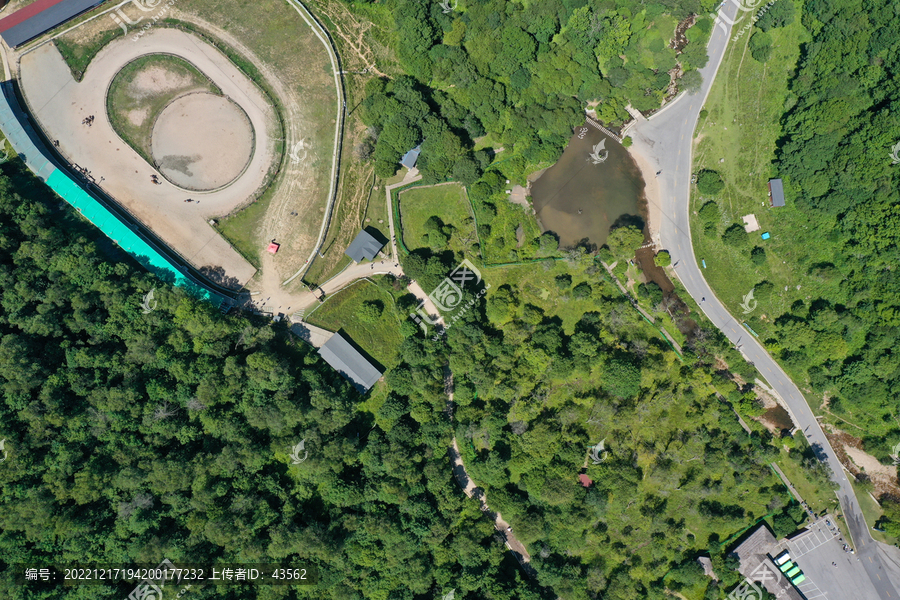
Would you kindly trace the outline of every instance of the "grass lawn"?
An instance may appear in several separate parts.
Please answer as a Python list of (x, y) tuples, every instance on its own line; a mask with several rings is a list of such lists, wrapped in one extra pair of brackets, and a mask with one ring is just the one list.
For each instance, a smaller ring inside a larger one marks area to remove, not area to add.
[[(390, 227), (388, 206), (384, 189), (384, 186), (380, 185), (372, 188), (371, 193), (368, 199), (365, 216), (365, 226), (376, 228), (388, 239), (390, 239)], [(390, 246), (387, 246), (385, 250), (390, 251)]]
[(260, 255), (261, 251), (257, 231), (264, 218), (271, 200), (271, 193), (266, 192), (263, 197), (238, 212), (234, 212), (218, 221), (216, 228), (241, 255), (257, 268), (261, 267)]
[[(782, 450), (779, 459), (775, 461), (804, 500), (815, 513), (820, 514), (826, 511), (834, 515), (841, 513), (837, 497), (833, 490), (824, 487), (809, 479), (804, 470), (799, 464), (787, 456), (787, 451)], [(837, 519), (837, 523), (845, 539), (849, 539), (848, 528), (843, 519)]]
[(96, 54), (104, 46), (113, 40), (124, 35), (121, 29), (116, 28), (115, 30), (106, 30), (96, 37), (95, 42), (89, 45), (85, 45), (65, 36), (56, 37), (54, 43), (69, 67), (73, 77), (77, 81), (81, 81), (85, 70)]
[[(403, 339), (400, 330), (400, 317), (396, 309), (393, 296), (388, 290), (367, 280), (360, 280), (343, 290), (327, 298), (325, 302), (304, 318), (312, 325), (332, 331), (342, 330), (361, 348), (386, 368), (391, 368), (399, 364), (398, 349)], [(359, 316), (363, 302), (379, 302), (384, 307), (381, 315), (374, 323), (366, 323)], [(383, 277), (377, 277), (373, 280), (383, 280)]]
[[(432, 216), (436, 216), (445, 224), (454, 228), (448, 247), (456, 252), (471, 254), (471, 246), (477, 239), (475, 234), (474, 223), (463, 185), (453, 183), (430, 186), (421, 186), (402, 191), (399, 195), (403, 242), (410, 251), (428, 246), (425, 224)], [(434, 249), (445, 247), (442, 243)]]
[(868, 492), (851, 480), (851, 484), (853, 487), (867, 525), (872, 536), (875, 540), (891, 545), (897, 545), (898, 539), (883, 532), (878, 531), (871, 529), (882, 515), (883, 517), (884, 512), (880, 505), (872, 498)]
[[(107, 111), (112, 125), (117, 134), (147, 161), (152, 164), (151, 134), (158, 115), (173, 100), (187, 93), (204, 92), (220, 95), (221, 91), (206, 76), (190, 63), (176, 56), (164, 54), (142, 56), (123, 67), (112, 80), (107, 98)], [(149, 91), (145, 88), (161, 77), (168, 83), (163, 91)]]
[[(714, 197), (705, 197), (694, 187), (691, 201), (692, 239), (697, 259), (705, 259), (708, 268), (702, 271), (718, 297), (733, 314), (743, 317), (771, 351), (778, 346), (773, 321), (797, 301), (836, 296), (841, 282), (817, 273), (813, 266), (828, 258), (818, 240), (807, 235), (805, 218), (794, 209), (792, 199), (788, 197), (785, 208), (769, 208), (767, 181), (779, 175), (772, 166), (776, 141), (781, 134), (780, 117), (791, 101), (788, 83), (798, 58), (800, 45), (811, 39), (798, 18), (791, 26), (771, 30), (774, 51), (767, 63), (760, 63), (751, 57), (748, 48), (749, 32), (736, 42), (731, 42), (705, 107), (708, 113), (698, 126), (694, 152), (694, 170), (711, 169), (718, 171), (725, 183), (725, 189)], [(722, 239), (723, 230), (735, 223), (743, 225), (741, 216), (755, 214), (762, 228), (747, 235), (746, 244), (727, 246)], [(719, 216), (708, 229), (697, 212), (709, 200), (717, 203)], [(752, 289), (759, 305), (746, 317), (740, 305)], [(749, 259), (753, 247), (763, 248), (766, 258), (759, 266)], [(807, 374), (791, 373), (802, 389)], [(770, 232), (771, 239), (761, 239), (762, 232)], [(815, 411), (819, 402), (811, 402)]]

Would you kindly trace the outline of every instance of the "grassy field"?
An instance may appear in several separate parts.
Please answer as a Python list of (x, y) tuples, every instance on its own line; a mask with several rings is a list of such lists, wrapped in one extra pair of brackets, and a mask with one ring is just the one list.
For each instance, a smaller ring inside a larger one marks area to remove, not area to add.
[[(187, 93), (204, 92), (220, 95), (221, 91), (206, 76), (190, 63), (173, 55), (159, 54), (143, 56), (126, 65), (112, 80), (107, 98), (107, 112), (113, 127), (117, 134), (146, 160), (152, 165), (151, 135), (157, 116), (171, 101)], [(161, 90), (149, 90), (160, 78), (166, 83)]]
[[(359, 280), (350, 286), (326, 299), (324, 303), (306, 316), (305, 320), (312, 325), (332, 331), (344, 330), (357, 345), (387, 368), (392, 368), (399, 363), (398, 348), (403, 339), (400, 330), (400, 317), (395, 307), (394, 300), (390, 292), (368, 280)], [(377, 320), (371, 323), (364, 322), (359, 316), (361, 307), (364, 302), (379, 302), (383, 307), (383, 312)]]
[(359, 107), (365, 95), (365, 86), (373, 77), (401, 74), (392, 50), (397, 40), (385, 38), (385, 34), (391, 30), (389, 23), (393, 18), (388, 7), (380, 5), (353, 5), (352, 13), (344, 3), (334, 0), (311, 0), (308, 5), (330, 34), (340, 57), (347, 107), (341, 165), (341, 179), (334, 214), (323, 247), (323, 255), (315, 259), (302, 279), (308, 285), (321, 284), (345, 267), (350, 260), (342, 254), (362, 227), (376, 227), (386, 236), (390, 237), (382, 186), (384, 182), (375, 180), (373, 162), (360, 160), (356, 151), (370, 136), (368, 129), (362, 121)]
[(389, 212), (385, 192), (383, 186), (373, 187), (367, 203), (365, 218), (365, 226), (378, 229), (386, 238), (390, 239)]
[[(790, 204), (781, 208), (769, 208), (767, 181), (779, 175), (772, 169), (776, 141), (781, 134), (779, 119), (789, 100), (788, 81), (798, 58), (800, 44), (810, 38), (798, 20), (793, 25), (770, 31), (774, 39), (774, 49), (768, 62), (760, 63), (752, 58), (747, 47), (750, 34), (731, 43), (706, 105), (708, 113), (699, 125), (694, 157), (694, 170), (713, 169), (719, 172), (727, 186), (715, 197), (705, 197), (694, 188), (692, 199), (692, 237), (698, 259), (704, 259), (709, 267), (702, 272), (720, 298), (733, 314), (744, 314), (740, 307), (744, 296), (762, 281), (770, 281), (774, 287), (774, 292), (761, 297), (757, 293), (758, 307), (748, 318), (748, 322), (764, 339), (772, 333), (770, 316), (785, 312), (795, 300), (829, 294), (827, 286), (805, 272), (817, 251), (816, 240), (804, 235), (804, 219)], [(747, 234), (748, 243), (742, 247), (727, 246), (720, 237), (726, 228), (735, 223), (743, 224), (741, 216), (755, 214), (761, 227), (760, 231)], [(713, 232), (706, 232), (697, 211), (710, 200), (717, 203), (720, 215)], [(759, 266), (750, 261), (750, 250), (756, 246), (764, 248), (766, 261)], [(768, 231), (772, 237), (764, 242), (760, 235)]]
[(410, 251), (429, 246), (426, 233), (425, 224), (432, 216), (437, 216), (444, 224), (454, 228), (448, 247), (456, 252), (470, 254), (472, 245), (476, 240), (473, 220), (463, 185), (457, 184), (442, 184), (434, 186), (422, 186), (410, 188), (399, 193), (401, 224), (400, 228), (404, 243)]
[[(639, 284), (638, 278), (641, 276), (641, 272), (635, 265), (629, 265), (624, 261), (618, 261), (615, 267), (625, 264), (627, 266), (624, 272), (624, 277), (619, 278), (620, 282), (624, 285), (631, 295), (644, 310), (654, 318), (656, 325), (664, 329), (682, 346), (686, 343), (686, 337), (677, 327), (674, 320), (670, 314), (664, 310), (656, 310), (657, 307), (650, 298), (641, 297), (637, 292)], [(676, 277), (670, 266), (668, 275), (670, 280)]]
[(242, 210), (233, 213), (219, 220), (216, 228), (242, 256), (259, 269), (261, 265), (258, 242), (257, 228), (264, 218), (271, 201), (272, 192), (267, 192), (259, 199)]
[(124, 35), (123, 31), (118, 28), (114, 30), (106, 30), (96, 37), (92, 44), (84, 45), (76, 42), (74, 38), (62, 36), (55, 39), (54, 43), (68, 65), (75, 81), (81, 81), (87, 67), (101, 48), (115, 39)]

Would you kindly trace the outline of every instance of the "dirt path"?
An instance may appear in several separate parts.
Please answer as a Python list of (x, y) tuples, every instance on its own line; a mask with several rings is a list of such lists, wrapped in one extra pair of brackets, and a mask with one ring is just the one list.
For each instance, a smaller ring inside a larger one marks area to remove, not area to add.
[(392, 190), (422, 179), (417, 169), (413, 168), (406, 173), (402, 181), (391, 185), (385, 186), (386, 200), (388, 209), (389, 221), (389, 225), (391, 240), (392, 255), (396, 260), (399, 255), (397, 247), (396, 234), (394, 219), (394, 213), (392, 203)]
[[(534, 577), (536, 573), (530, 563), (531, 557), (524, 545), (515, 536), (509, 523), (504, 520), (499, 512), (492, 511), (487, 503), (485, 491), (475, 485), (465, 468), (456, 438), (454, 436), (451, 447), (447, 451), (453, 465), (452, 469), (456, 480), (469, 498), (475, 498), (479, 500), (483, 512), (493, 521), (500, 536), (504, 538), (505, 544), (517, 559), (525, 572)], [(448, 411), (452, 420), (453, 390), (453, 377), (447, 368), (445, 374), (445, 390), (448, 396)]]

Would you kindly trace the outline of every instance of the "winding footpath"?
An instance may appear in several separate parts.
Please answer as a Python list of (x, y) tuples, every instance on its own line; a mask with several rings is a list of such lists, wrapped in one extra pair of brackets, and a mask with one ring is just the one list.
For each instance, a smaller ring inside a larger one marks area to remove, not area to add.
[[(892, 560), (871, 536), (853, 489), (834, 451), (800, 390), (757, 340), (728, 311), (715, 295), (703, 276), (692, 246), (689, 214), (693, 137), (699, 116), (724, 55), (731, 32), (731, 25), (739, 16), (748, 19), (751, 15), (733, 0), (729, 0), (720, 8), (720, 18), (713, 30), (708, 48), (709, 64), (701, 70), (703, 86), (697, 95), (684, 94), (647, 120), (637, 122), (629, 131), (634, 143), (632, 150), (642, 155), (661, 172), (659, 179), (659, 206), (662, 216), (660, 227), (660, 247), (670, 250), (676, 273), (688, 292), (708, 317), (761, 373), (775, 391), (789, 406), (799, 428), (803, 431), (819, 458), (830, 465), (839, 488), (837, 492), (858, 558), (867, 571), (877, 597), (886, 600), (898, 600), (900, 593), (891, 582), (883, 563)], [(876, 597), (861, 590), (859, 599)]]

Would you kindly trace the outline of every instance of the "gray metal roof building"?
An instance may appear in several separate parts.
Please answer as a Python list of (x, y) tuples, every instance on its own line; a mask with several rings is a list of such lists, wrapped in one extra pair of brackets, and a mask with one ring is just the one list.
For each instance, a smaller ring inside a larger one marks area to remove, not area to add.
[(365, 393), (375, 384), (383, 374), (376, 368), (339, 333), (335, 333), (319, 350), (319, 354), (329, 365), (350, 381), (359, 392)]
[(774, 207), (781, 207), (785, 206), (783, 183), (781, 179), (769, 179), (769, 188), (771, 200), (771, 205)]
[(373, 260), (384, 245), (383, 243), (363, 229), (353, 241), (344, 253), (356, 262), (360, 262), (364, 259)]
[(401, 159), (400, 164), (404, 167), (411, 169), (415, 166), (421, 150), (421, 146), (417, 146), (417, 147), (407, 152)]
[(10, 47), (16, 47), (54, 28), (97, 5), (106, 0), (39, 0), (0, 20), (0, 35)]

